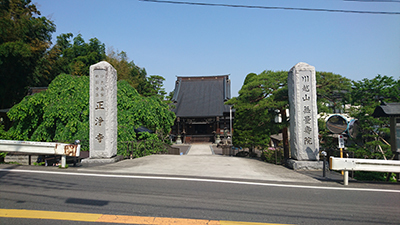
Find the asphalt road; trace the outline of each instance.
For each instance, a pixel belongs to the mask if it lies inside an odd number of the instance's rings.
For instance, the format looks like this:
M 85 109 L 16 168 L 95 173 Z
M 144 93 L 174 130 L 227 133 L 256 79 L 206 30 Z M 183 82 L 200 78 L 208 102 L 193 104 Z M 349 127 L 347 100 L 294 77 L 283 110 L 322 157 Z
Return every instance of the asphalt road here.
M 59 174 L 0 171 L 0 209 L 18 209 L 123 215 L 197 219 L 238 221 L 272 223 L 289 224 L 400 224 L 400 192 L 392 192 L 383 190 L 375 191 L 358 189 L 318 186 L 307 188 L 295 184 L 275 183 L 266 181 L 258 182 L 220 182 L 203 179 L 173 179 L 160 177 L 156 178 L 127 175 L 96 176 L 86 173 L 77 173 L 73 175 L 66 176 Z M 91 224 L 93 223 L 50 220 L 0 218 L 0 224 Z

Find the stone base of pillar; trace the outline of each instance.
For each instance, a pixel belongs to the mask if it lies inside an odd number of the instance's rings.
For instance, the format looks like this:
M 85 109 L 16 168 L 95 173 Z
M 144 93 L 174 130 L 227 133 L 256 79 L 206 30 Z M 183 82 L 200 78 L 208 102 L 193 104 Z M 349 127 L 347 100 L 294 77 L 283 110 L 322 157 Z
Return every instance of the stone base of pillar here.
M 82 159 L 81 163 L 84 164 L 105 164 L 114 163 L 120 161 L 124 159 L 124 157 L 120 155 L 110 158 L 90 158 Z
M 296 171 L 322 171 L 323 169 L 323 161 L 301 161 L 290 159 L 286 161 L 286 166 Z

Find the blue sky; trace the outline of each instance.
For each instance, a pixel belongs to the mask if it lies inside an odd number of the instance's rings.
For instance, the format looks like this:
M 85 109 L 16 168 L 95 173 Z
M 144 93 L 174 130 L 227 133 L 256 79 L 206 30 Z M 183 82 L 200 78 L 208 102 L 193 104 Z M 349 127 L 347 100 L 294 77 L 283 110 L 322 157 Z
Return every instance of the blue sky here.
M 163 84 L 167 92 L 173 91 L 176 76 L 191 75 L 222 75 L 229 74 L 232 81 L 232 95 L 237 96 L 247 74 L 253 72 L 258 74 L 265 70 L 288 70 L 299 62 L 305 62 L 316 67 L 316 71 L 324 71 L 336 73 L 353 80 L 372 79 L 378 74 L 391 76 L 400 79 L 400 15 L 386 15 L 277 10 L 181 5 L 144 2 L 137 0 L 32 0 L 41 13 L 56 24 L 57 30 L 53 35 L 53 40 L 61 33 L 81 34 L 85 40 L 96 37 L 109 48 L 126 52 L 130 60 L 140 67 L 144 67 L 149 75 L 160 75 L 167 79 Z M 196 1 L 186 0 L 190 2 L 199 2 L 283 7 L 319 8 L 330 9 L 400 12 L 400 2 L 365 2 L 334 0 L 203 0 Z

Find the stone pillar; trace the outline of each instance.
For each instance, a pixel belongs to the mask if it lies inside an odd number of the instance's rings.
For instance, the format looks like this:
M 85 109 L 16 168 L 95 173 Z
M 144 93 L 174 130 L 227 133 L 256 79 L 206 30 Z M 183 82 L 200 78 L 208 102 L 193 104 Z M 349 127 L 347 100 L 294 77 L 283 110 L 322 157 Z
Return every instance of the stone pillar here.
M 90 67 L 90 105 L 89 103 L 90 111 L 90 152 L 89 159 L 108 159 L 117 155 L 117 78 L 117 71 L 107 62 L 103 61 L 91 66 Z
M 319 161 L 319 145 L 318 132 L 317 105 L 316 84 L 315 67 L 309 65 L 305 63 L 300 62 L 291 69 L 288 74 L 288 89 L 290 109 L 290 141 L 291 157 L 298 162 L 303 161 Z M 319 163 L 297 163 L 298 164 L 290 167 L 299 170 L 308 168 L 300 168 L 304 165 L 313 169 L 319 169 Z M 296 164 L 293 160 L 291 163 Z

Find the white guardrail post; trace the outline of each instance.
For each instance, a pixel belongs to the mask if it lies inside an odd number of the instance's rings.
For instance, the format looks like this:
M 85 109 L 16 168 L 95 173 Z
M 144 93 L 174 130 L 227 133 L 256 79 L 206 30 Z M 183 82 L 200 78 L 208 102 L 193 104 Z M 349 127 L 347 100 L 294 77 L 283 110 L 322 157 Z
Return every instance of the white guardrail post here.
M 340 158 L 330 157 L 330 170 L 344 170 L 344 185 L 348 185 L 348 171 L 362 171 L 383 172 L 387 172 L 400 173 L 400 160 L 388 160 L 368 159 L 346 158 Z
M 64 168 L 66 167 L 66 156 L 78 157 L 80 154 L 80 144 L 67 144 L 63 143 L 45 142 L 20 141 L 4 140 L 0 140 L 0 152 L 15 152 L 31 154 L 52 155 L 61 155 L 61 167 Z

